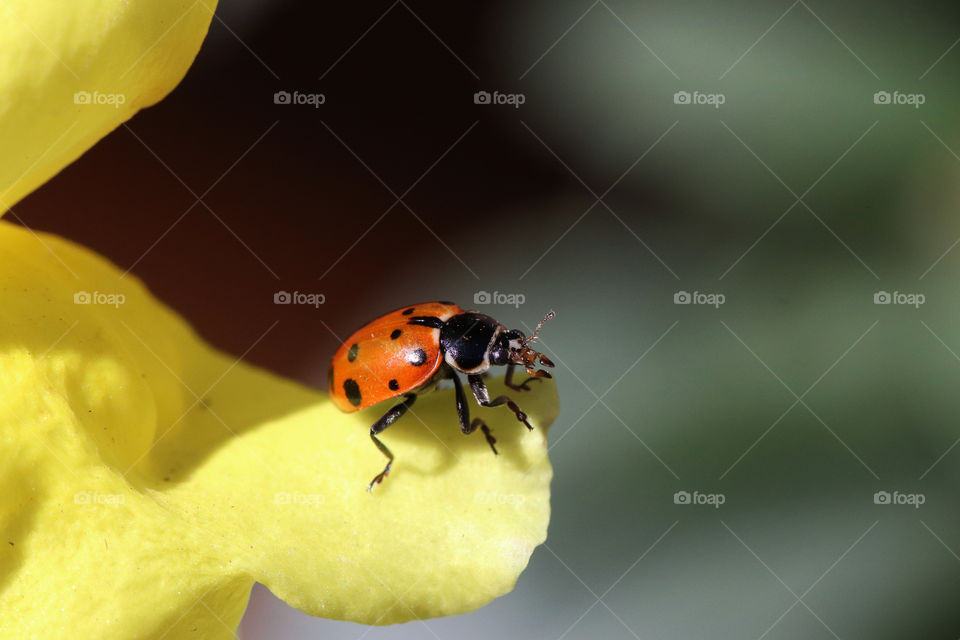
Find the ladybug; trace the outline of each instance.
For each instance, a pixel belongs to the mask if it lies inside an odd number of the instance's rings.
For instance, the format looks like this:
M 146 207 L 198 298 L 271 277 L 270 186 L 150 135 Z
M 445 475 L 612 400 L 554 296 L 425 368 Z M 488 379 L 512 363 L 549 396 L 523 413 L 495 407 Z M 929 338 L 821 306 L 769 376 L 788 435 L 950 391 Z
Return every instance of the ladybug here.
M 528 429 L 533 430 L 526 415 L 510 397 L 503 395 L 491 399 L 483 378 L 492 366 L 506 365 L 505 385 L 515 391 L 528 390 L 531 380 L 552 377 L 546 370 L 534 368 L 538 363 L 550 367 L 555 366 L 548 358 L 528 346 L 536 337 L 543 324 L 556 315 L 551 310 L 528 339 L 521 331 L 507 328 L 488 315 L 475 311 L 466 311 L 454 303 L 442 301 L 406 306 L 381 316 L 353 333 L 334 354 L 328 374 L 328 385 L 332 400 L 341 411 L 354 412 L 402 395 L 404 400 L 391 408 L 370 427 L 370 438 L 388 460 L 386 466 L 368 485 L 368 490 L 381 483 L 391 469 L 395 456 L 376 436 L 409 411 L 419 394 L 432 389 L 442 380 L 453 380 L 460 429 L 466 436 L 480 428 L 494 453 L 498 454 L 492 433 L 481 418 L 470 420 L 468 404 L 458 372 L 466 375 L 476 401 L 483 407 L 506 405 Z M 523 366 L 529 377 L 518 385 L 512 381 L 516 365 Z

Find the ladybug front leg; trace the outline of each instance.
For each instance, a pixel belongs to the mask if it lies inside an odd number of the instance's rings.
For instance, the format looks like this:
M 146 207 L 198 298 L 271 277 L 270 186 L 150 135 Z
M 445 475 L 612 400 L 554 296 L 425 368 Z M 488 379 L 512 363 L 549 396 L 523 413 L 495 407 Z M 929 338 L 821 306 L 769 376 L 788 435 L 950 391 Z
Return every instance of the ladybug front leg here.
M 399 419 L 414 403 L 416 399 L 416 394 L 409 393 L 405 395 L 405 400 L 401 403 L 393 407 L 384 414 L 370 429 L 370 437 L 381 452 L 388 458 L 388 462 L 382 472 L 375 476 L 368 486 L 368 491 L 372 491 L 373 486 L 382 482 L 390 470 L 395 457 L 392 453 L 376 436 Z
M 505 373 L 504 384 L 509 388 L 518 391 L 525 390 L 531 390 L 528 382 L 542 380 L 542 378 L 537 376 L 530 376 L 520 384 L 513 384 L 513 376 L 516 368 L 515 364 L 512 363 L 507 365 L 506 374 Z
M 480 375 L 469 375 L 468 379 L 477 402 L 482 406 L 487 407 L 492 407 L 506 404 L 514 413 L 519 421 L 523 422 L 529 430 L 534 430 L 527 420 L 527 416 L 512 399 L 505 395 L 498 396 L 492 400 L 489 397 L 489 393 L 483 380 Z
M 499 454 L 495 446 L 496 440 L 493 436 L 489 428 L 481 418 L 476 418 L 471 423 L 469 415 L 469 408 L 461 381 L 455 371 L 448 369 L 448 376 L 452 379 L 454 383 L 457 411 L 461 430 L 463 434 L 468 435 L 472 433 L 479 427 L 484 434 L 487 441 L 494 453 Z

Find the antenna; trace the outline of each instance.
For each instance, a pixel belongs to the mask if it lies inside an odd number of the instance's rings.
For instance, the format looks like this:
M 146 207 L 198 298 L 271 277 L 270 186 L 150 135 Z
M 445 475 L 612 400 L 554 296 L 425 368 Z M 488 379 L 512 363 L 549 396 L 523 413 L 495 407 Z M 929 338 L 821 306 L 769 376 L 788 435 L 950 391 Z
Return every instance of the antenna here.
M 555 313 L 552 309 L 544 317 L 537 326 L 533 334 L 528 338 L 524 340 L 524 344 L 527 344 L 535 340 L 539 332 L 544 324 L 549 320 L 555 317 Z

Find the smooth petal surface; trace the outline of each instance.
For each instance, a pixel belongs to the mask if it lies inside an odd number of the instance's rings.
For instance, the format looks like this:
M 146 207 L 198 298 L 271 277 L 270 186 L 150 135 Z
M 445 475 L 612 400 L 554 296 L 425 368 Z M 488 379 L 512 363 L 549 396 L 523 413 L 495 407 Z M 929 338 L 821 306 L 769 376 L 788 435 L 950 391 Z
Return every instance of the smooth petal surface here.
M 0 4 L 0 208 L 0 214 L 59 171 L 137 111 L 160 100 L 176 86 L 192 62 L 209 27 L 216 0 L 3 0 Z
M 142 638 L 231 637 L 242 614 L 254 579 L 263 582 L 282 599 L 313 615 L 382 624 L 469 611 L 510 590 L 547 530 L 551 471 L 545 445 L 546 428 L 556 415 L 557 399 L 554 384 L 545 381 L 517 398 L 538 428 L 530 433 L 504 408 L 476 409 L 493 427 L 502 455 L 492 455 L 481 434 L 460 435 L 450 389 L 422 397 L 409 416 L 382 434 L 398 458 L 391 476 L 370 495 L 365 487 L 384 462 L 366 433 L 384 406 L 356 414 L 341 414 L 323 394 L 240 362 L 205 345 L 182 320 L 150 296 L 143 286 L 99 257 L 64 240 L 0 222 L 0 474 L 5 492 L 0 502 L 0 637 Z

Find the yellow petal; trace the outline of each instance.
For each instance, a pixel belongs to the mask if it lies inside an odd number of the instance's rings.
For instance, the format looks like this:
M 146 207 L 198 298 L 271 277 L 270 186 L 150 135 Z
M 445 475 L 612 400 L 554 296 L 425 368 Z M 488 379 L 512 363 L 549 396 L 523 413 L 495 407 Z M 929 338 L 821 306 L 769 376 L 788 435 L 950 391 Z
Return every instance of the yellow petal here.
M 480 433 L 460 435 L 450 390 L 422 396 L 410 415 L 384 432 L 383 439 L 398 457 L 390 477 L 370 495 L 365 486 L 385 461 L 369 439 L 368 428 L 385 406 L 357 414 L 342 414 L 319 392 L 240 362 L 205 345 L 182 320 L 151 297 L 142 285 L 91 253 L 64 240 L 0 222 L 0 483 L 0 637 L 159 637 L 232 637 L 254 581 L 261 581 L 287 602 L 313 615 L 379 624 L 469 611 L 510 590 L 547 529 L 551 470 L 546 454 L 545 430 L 556 414 L 556 388 L 548 381 L 516 397 L 538 428 L 530 433 L 503 407 L 473 410 L 493 427 L 501 454 L 494 457 Z
M 3 0 L 0 4 L 0 136 L 0 214 L 59 171 L 137 111 L 160 100 L 180 81 L 194 58 L 207 31 L 217 0 L 71 0 L 62 3 L 51 0 Z

